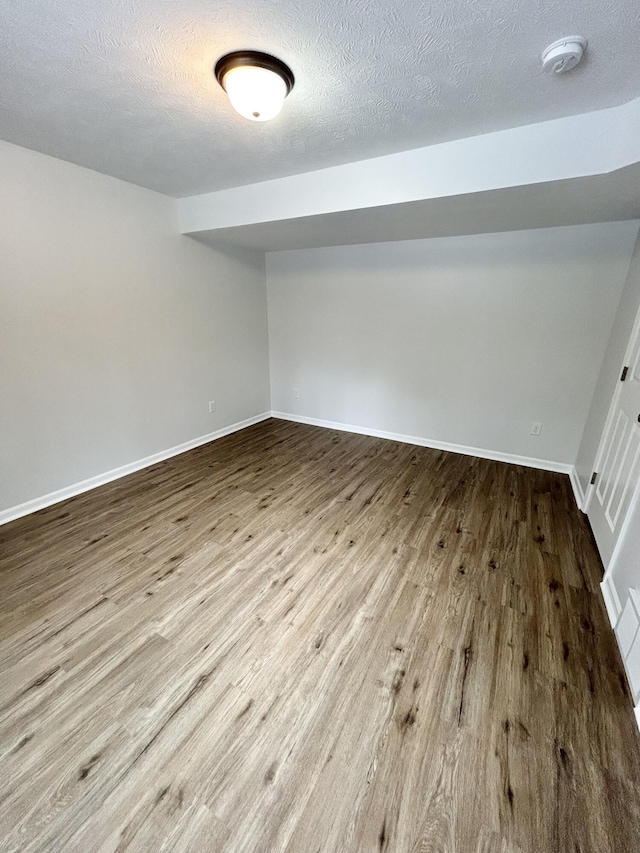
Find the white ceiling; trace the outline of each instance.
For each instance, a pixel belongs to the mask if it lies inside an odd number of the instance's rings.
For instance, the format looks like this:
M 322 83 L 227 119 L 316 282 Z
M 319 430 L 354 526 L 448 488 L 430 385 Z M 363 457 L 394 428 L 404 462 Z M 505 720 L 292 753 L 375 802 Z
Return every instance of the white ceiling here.
M 87 0 L 0 0 L 0 138 L 178 197 L 294 174 L 449 140 L 626 103 L 640 94 L 638 0 L 615 0 L 615 8 L 601 0 L 309 0 L 280 0 L 268 4 L 255 0 Z M 271 123 L 250 123 L 234 114 L 210 71 L 219 55 L 239 47 L 266 50 L 290 63 L 297 83 L 280 117 Z M 550 41 L 575 32 L 589 37 L 590 46 L 584 64 L 566 77 L 548 77 L 540 71 L 540 52 Z

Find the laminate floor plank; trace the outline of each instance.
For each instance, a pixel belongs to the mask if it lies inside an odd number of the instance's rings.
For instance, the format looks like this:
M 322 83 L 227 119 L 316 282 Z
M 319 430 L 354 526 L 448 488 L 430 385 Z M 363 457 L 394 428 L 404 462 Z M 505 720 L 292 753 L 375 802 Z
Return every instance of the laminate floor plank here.
M 0 851 L 171 851 L 247 853 L 622 853 L 640 851 L 640 740 L 615 639 L 608 625 L 598 585 L 602 570 L 585 521 L 574 505 L 568 477 L 379 439 L 270 420 L 0 528 Z

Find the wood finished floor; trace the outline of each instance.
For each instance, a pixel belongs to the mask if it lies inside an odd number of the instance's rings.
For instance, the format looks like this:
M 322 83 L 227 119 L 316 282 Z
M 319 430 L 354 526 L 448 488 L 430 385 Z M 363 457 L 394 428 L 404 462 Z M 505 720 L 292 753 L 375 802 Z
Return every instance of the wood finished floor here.
M 575 508 L 567 477 L 387 441 L 271 420 L 1 528 L 0 850 L 6 851 L 228 851 L 232 853 L 417 853 L 453 851 L 457 853 L 596 853 L 640 851 L 640 745 L 622 669 L 599 595 L 600 566 L 585 523 Z

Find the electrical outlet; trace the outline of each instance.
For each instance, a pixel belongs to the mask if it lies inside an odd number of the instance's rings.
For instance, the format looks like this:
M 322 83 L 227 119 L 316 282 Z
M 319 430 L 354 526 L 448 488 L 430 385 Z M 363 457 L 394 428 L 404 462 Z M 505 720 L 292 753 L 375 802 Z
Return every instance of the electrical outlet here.
M 294 398 L 299 399 L 300 395 L 299 390 L 296 388 L 294 388 Z
M 541 434 L 542 428 L 542 423 L 540 422 L 534 422 L 532 425 L 530 434 L 535 436 L 539 436 Z
M 210 402 L 209 400 L 209 412 L 212 413 L 216 411 L 216 408 L 215 401 L 211 400 Z

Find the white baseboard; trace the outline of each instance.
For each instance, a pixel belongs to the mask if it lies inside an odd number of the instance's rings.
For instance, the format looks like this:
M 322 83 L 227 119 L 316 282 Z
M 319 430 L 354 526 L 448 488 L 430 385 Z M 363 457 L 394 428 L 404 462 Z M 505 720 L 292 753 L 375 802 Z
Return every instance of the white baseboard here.
M 600 585 L 602 595 L 611 626 L 614 630 L 616 626 L 622 610 L 621 602 L 611 576 L 608 572 L 604 577 Z
M 574 495 L 575 500 L 578 508 L 583 511 L 585 496 L 575 466 L 571 466 L 571 469 L 569 473 L 570 480 Z
M 260 414 L 183 443 L 168 449 L 58 490 L 0 512 L 0 525 L 4 524 L 103 485 L 147 467 L 258 423 L 271 417 L 271 412 L 265 412 Z
M 318 419 L 276 411 L 272 411 L 271 416 L 277 419 L 289 421 L 391 440 L 435 449 L 533 468 L 571 475 L 573 468 L 570 464 L 505 453 L 476 447 L 466 446 L 419 437 L 400 434 L 369 428 Z
M 147 457 L 79 482 L 0 512 L 0 525 L 60 502 L 197 447 L 253 425 L 271 417 L 279 419 L 375 437 L 502 462 L 561 473 L 569 475 L 577 502 L 581 492 L 575 493 L 580 487 L 573 465 L 467 446 L 347 424 L 275 411 L 263 413 Z

